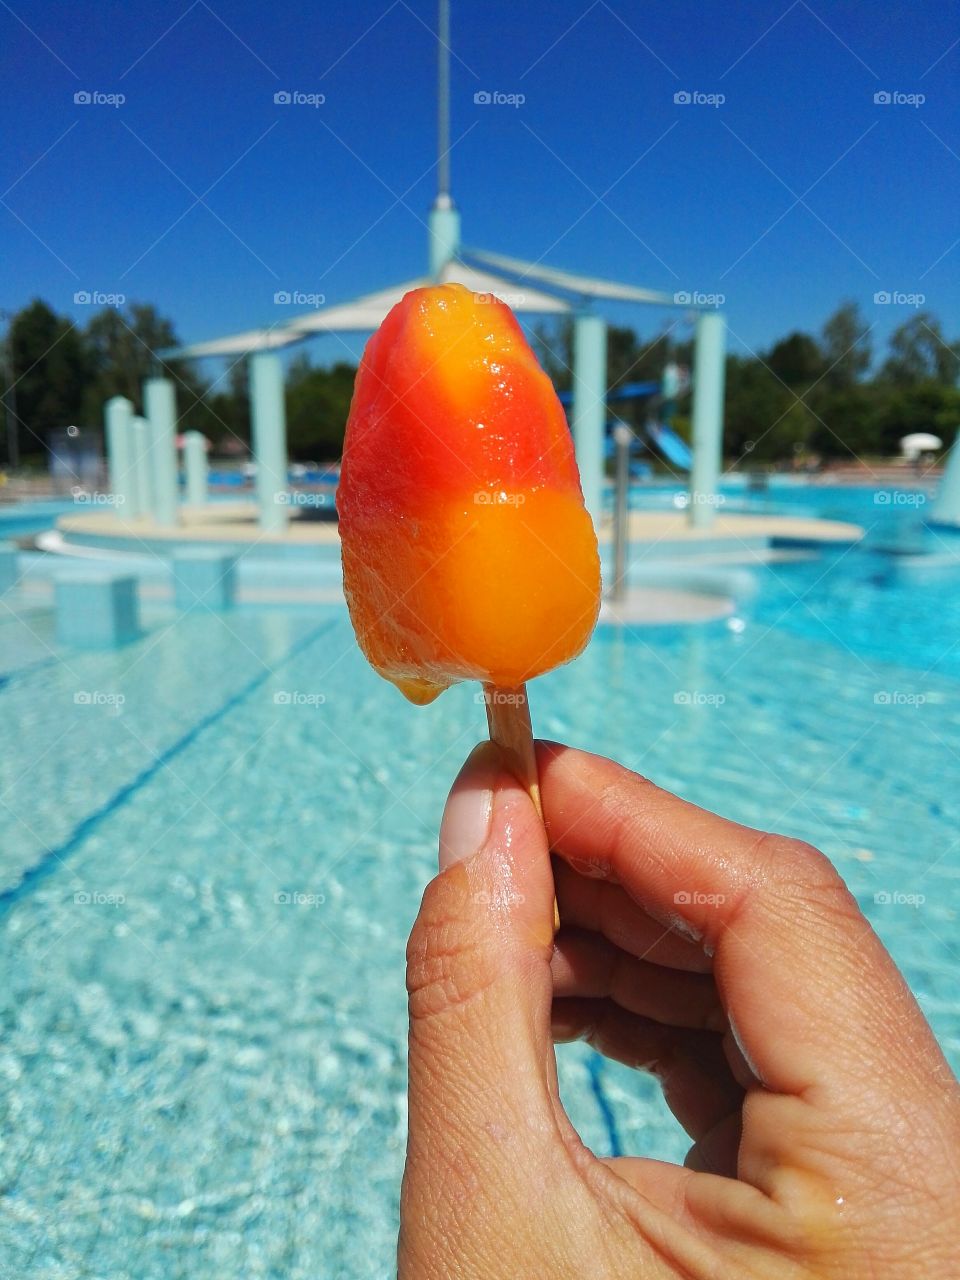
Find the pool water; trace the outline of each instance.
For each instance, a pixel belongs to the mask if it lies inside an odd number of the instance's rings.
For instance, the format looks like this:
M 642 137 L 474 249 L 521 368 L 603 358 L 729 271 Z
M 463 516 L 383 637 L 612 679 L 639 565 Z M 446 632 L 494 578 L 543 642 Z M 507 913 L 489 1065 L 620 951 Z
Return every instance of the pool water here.
M 0 966 L 0 1098 L 2 1105 L 0 1277 L 115 1280 L 390 1276 L 405 1133 L 404 944 L 424 883 L 435 871 L 436 832 L 447 787 L 484 725 L 472 688 L 455 688 L 428 709 L 412 709 L 365 666 L 341 608 L 238 608 L 228 615 L 187 614 L 153 603 L 143 640 L 115 653 L 59 653 L 48 610 L 0 611 Z M 870 492 L 809 490 L 763 496 L 858 520 L 872 530 L 865 546 L 757 570 L 758 594 L 735 618 L 695 628 L 601 629 L 579 662 L 536 683 L 532 702 L 537 732 L 614 756 L 688 798 L 743 822 L 784 831 L 821 845 L 839 867 L 909 979 L 954 1066 L 960 1066 L 960 790 L 960 581 L 913 587 L 891 575 L 890 541 L 922 538 L 916 508 L 878 507 Z M 598 1078 L 590 1051 L 575 1045 L 560 1053 L 563 1096 L 587 1143 L 680 1160 L 687 1144 L 648 1080 L 608 1064 Z

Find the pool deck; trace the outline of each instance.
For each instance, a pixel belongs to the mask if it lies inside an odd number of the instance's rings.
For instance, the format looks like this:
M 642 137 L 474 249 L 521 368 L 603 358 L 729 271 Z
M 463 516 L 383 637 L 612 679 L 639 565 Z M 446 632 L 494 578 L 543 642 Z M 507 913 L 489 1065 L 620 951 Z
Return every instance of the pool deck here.
M 179 525 L 165 528 L 149 520 L 123 520 L 111 508 L 62 517 L 56 525 L 69 544 L 108 545 L 117 550 L 124 541 L 130 551 L 187 542 L 222 543 L 241 550 L 254 548 L 293 552 L 340 545 L 336 520 L 307 519 L 294 507 L 285 533 L 269 533 L 258 529 L 256 505 L 250 502 L 216 503 L 200 508 L 183 508 Z M 660 547 L 667 554 L 683 549 L 697 553 L 779 546 L 849 545 L 858 542 L 865 533 L 858 525 L 814 518 L 764 514 L 718 514 L 709 528 L 692 528 L 684 511 L 631 511 L 629 518 L 630 544 L 646 552 Z M 607 518 L 600 527 L 600 542 L 605 544 L 612 540 L 612 522 Z
M 138 577 L 138 589 L 143 599 L 164 600 L 172 598 L 171 555 L 187 545 L 220 548 L 237 556 L 237 603 L 309 605 L 344 603 L 336 520 L 310 519 L 294 508 L 287 533 L 279 534 L 259 530 L 255 503 L 244 501 L 181 509 L 181 521 L 176 527 L 161 527 L 148 520 L 125 521 L 109 508 L 61 517 L 55 530 L 37 538 L 37 552 L 28 553 L 22 590 L 37 603 L 49 599 L 60 565 L 79 558 L 122 568 Z M 767 514 L 718 513 L 710 528 L 691 528 L 686 511 L 630 512 L 628 589 L 622 602 L 604 598 L 600 624 L 625 627 L 711 622 L 730 617 L 755 591 L 755 575 L 749 571 L 769 564 L 815 557 L 822 548 L 852 546 L 865 535 L 859 526 L 821 519 Z M 609 518 L 599 530 L 605 578 L 609 583 L 612 566 L 612 530 Z

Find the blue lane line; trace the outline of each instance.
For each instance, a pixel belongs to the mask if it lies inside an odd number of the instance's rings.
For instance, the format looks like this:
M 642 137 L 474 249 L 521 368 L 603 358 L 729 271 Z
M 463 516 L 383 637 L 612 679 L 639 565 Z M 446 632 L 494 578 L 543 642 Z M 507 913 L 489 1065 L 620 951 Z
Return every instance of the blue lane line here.
M 37 863 L 27 869 L 17 884 L 0 891 L 0 917 L 54 872 L 81 844 L 85 838 L 206 730 L 220 720 L 270 679 L 281 668 L 336 624 L 336 620 L 330 620 L 310 632 L 293 646 L 271 669 L 254 677 L 220 706 L 199 721 L 167 748 L 129 782 L 120 787 L 103 805 L 79 822 L 60 845 L 45 852 Z
M 19 668 L 0 674 L 0 691 L 12 682 L 40 670 L 59 664 L 61 660 L 57 655 L 47 658 L 43 658 Z
M 590 1082 L 598 1107 L 606 1127 L 610 1156 L 617 1157 L 624 1153 L 618 1130 L 614 1113 L 603 1087 L 603 1075 L 605 1064 L 603 1057 L 592 1051 L 587 1063 Z

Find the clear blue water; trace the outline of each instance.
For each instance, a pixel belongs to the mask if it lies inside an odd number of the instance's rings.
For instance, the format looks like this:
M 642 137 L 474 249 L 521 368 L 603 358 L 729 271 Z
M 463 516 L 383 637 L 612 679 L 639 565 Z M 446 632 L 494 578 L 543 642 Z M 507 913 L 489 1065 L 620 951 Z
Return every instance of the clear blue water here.
M 0 1132 L 0 1277 L 117 1280 L 353 1277 L 391 1274 L 405 1127 L 403 948 L 425 881 L 434 872 L 436 831 L 447 786 L 484 726 L 471 689 L 452 690 L 429 709 L 413 710 L 365 667 L 341 609 L 238 609 L 226 616 L 176 615 L 159 603 L 147 610 L 145 638 L 118 653 L 60 654 L 47 610 L 0 611 L 0 968 Z M 915 508 L 878 506 L 868 491 L 776 491 L 773 500 L 858 520 L 872 529 L 866 546 L 758 570 L 759 593 L 739 617 L 703 627 L 600 631 L 581 661 L 538 682 L 532 700 L 538 732 L 612 755 L 691 799 L 744 822 L 785 831 L 821 845 L 837 864 L 907 975 L 953 1064 L 960 1067 L 960 789 L 960 580 L 923 587 L 898 581 L 884 547 L 923 538 Z M 678 1159 L 687 1145 L 648 1081 L 609 1065 L 602 1085 L 625 1149 Z M 590 1080 L 590 1054 L 578 1045 L 560 1054 L 563 1095 L 588 1144 L 606 1152 L 612 1137 Z M 923 896 L 922 905 L 876 902 L 875 895 Z

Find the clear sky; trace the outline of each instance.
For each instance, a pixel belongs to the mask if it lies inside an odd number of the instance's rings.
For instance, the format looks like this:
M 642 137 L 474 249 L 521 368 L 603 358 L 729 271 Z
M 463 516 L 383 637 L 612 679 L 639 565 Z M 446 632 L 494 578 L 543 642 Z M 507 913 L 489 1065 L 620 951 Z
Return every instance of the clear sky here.
M 453 0 L 453 193 L 463 213 L 464 243 L 662 289 L 723 293 L 735 350 L 760 349 L 793 328 L 817 329 L 842 296 L 860 300 L 880 342 L 911 313 L 911 302 L 875 304 L 874 293 L 922 294 L 951 337 L 960 335 L 960 11 L 957 0 L 766 2 L 579 0 Z M 3 124 L 0 307 L 16 309 L 37 295 L 82 322 L 90 309 L 74 303 L 74 293 L 96 291 L 156 303 L 189 342 L 276 321 L 276 291 L 322 294 L 333 302 L 418 274 L 426 267 L 425 217 L 435 186 L 435 6 L 432 0 L 354 0 L 350 3 L 107 0 L 95 5 L 68 0 L 0 0 Z M 649 334 L 665 319 L 662 313 L 619 307 L 608 314 Z M 283 92 L 326 96 L 322 105 L 274 103 Z M 338 340 L 326 337 L 313 348 L 321 361 L 344 353 Z M 123 104 L 74 102 L 76 93 L 125 96 Z M 474 103 L 480 91 L 524 98 L 523 103 Z M 674 102 L 679 92 L 715 100 Z M 876 103 L 877 93 L 915 99 Z

